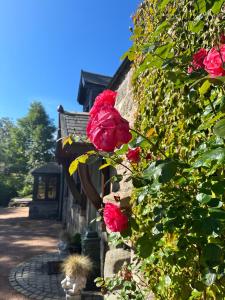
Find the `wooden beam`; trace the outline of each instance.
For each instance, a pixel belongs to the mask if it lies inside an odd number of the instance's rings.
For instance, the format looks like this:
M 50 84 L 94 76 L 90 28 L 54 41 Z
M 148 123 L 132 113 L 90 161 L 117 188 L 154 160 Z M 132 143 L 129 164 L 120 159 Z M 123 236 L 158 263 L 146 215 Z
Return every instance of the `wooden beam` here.
M 99 210 L 101 207 L 102 209 L 102 199 L 98 193 L 96 189 L 92 183 L 88 167 L 88 165 L 84 164 L 79 164 L 78 169 L 79 174 L 82 186 L 83 189 L 87 197 L 92 203 L 96 209 L 97 210 Z
M 78 190 L 77 190 L 75 181 L 72 175 L 71 177 L 68 171 L 69 168 L 67 164 L 66 165 L 64 162 L 63 167 L 65 174 L 66 180 L 70 190 L 74 198 L 78 203 L 82 203 L 83 198 L 82 197 Z

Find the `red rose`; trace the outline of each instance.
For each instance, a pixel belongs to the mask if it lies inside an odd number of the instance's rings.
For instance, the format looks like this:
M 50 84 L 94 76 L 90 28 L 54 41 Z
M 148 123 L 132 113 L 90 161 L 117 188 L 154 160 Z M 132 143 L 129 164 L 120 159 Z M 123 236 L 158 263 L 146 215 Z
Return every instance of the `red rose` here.
M 126 155 L 127 158 L 130 162 L 137 163 L 140 161 L 140 153 L 141 149 L 142 148 L 138 147 L 134 149 L 129 149 L 127 154 Z
M 87 125 L 87 135 L 90 140 L 98 150 L 109 152 L 115 151 L 114 149 L 119 147 L 123 144 L 127 143 L 131 140 L 132 136 L 129 130 L 129 124 L 126 120 L 122 118 L 118 111 L 112 106 L 103 106 L 95 115 L 91 117 Z
M 117 93 L 111 90 L 105 90 L 96 97 L 95 100 L 94 104 L 92 108 L 89 113 L 90 113 L 91 116 L 93 116 L 97 113 L 98 113 L 101 108 L 106 105 L 114 107 L 116 99 L 116 97 Z
M 192 65 L 195 70 L 197 70 L 201 68 L 204 68 L 204 66 L 203 62 L 208 53 L 206 49 L 202 48 L 194 54 L 193 57 Z
M 113 232 L 120 232 L 128 228 L 128 218 L 120 209 L 117 205 L 111 203 L 107 203 L 105 206 L 103 213 L 103 215 L 104 221 L 108 229 L 112 231 Z
M 205 58 L 207 55 L 207 50 L 203 48 L 202 48 L 196 52 L 193 56 L 193 57 L 192 61 L 191 66 L 188 67 L 188 72 L 189 74 L 196 70 L 204 68 L 204 66 L 203 62 Z
M 215 49 L 217 48 L 212 48 L 204 60 L 205 69 L 211 76 L 212 77 L 223 76 L 225 75 L 225 71 L 223 67 L 223 63 L 225 63 L 225 44 L 224 44 L 220 46 L 220 50 Z

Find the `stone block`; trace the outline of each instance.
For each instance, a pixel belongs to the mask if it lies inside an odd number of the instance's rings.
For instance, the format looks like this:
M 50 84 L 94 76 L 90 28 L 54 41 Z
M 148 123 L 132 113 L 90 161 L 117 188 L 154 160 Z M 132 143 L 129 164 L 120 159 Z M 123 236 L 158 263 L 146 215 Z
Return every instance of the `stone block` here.
M 124 263 L 125 262 L 130 262 L 130 252 L 126 250 L 122 249 L 118 248 L 120 249 L 112 249 L 108 251 L 107 252 L 105 258 L 104 277 L 111 277 L 119 271 Z

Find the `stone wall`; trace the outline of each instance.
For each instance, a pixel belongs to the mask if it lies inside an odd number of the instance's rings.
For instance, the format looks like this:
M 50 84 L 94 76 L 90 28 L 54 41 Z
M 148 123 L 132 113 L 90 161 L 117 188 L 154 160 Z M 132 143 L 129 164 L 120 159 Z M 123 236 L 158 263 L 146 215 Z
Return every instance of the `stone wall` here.
M 134 102 L 132 92 L 132 87 L 131 83 L 132 77 L 132 68 L 125 74 L 123 79 L 117 88 L 117 93 L 116 107 L 120 113 L 120 114 L 129 122 L 131 129 L 134 125 L 137 109 L 137 103 Z M 129 252 L 122 249 L 113 249 L 112 246 L 106 254 L 105 264 L 104 269 L 104 277 L 112 277 L 113 273 L 117 273 L 124 262 L 130 260 L 130 256 Z M 114 202 L 114 196 L 116 195 L 120 196 L 121 200 L 121 206 L 125 206 L 129 205 L 130 196 L 133 188 L 131 181 L 125 183 L 126 176 L 124 176 L 122 181 L 118 184 L 112 186 L 112 193 L 104 197 L 104 202 Z M 125 168 L 121 166 L 116 166 L 116 174 L 124 174 Z M 118 298 L 113 295 L 107 295 L 104 299 L 111 300 L 115 300 Z M 129 161 L 125 163 L 129 165 Z
M 116 104 L 115 106 L 123 117 L 130 122 L 130 127 L 133 127 L 136 113 L 137 109 L 137 103 L 133 101 L 132 88 L 131 81 L 133 72 L 132 67 L 124 77 L 124 79 L 117 89 L 117 95 Z
M 124 119 L 125 118 L 129 122 L 131 129 L 134 125 L 135 119 L 138 106 L 136 102 L 133 100 L 132 87 L 132 80 L 133 70 L 131 67 L 128 72 L 124 75 L 123 79 L 119 84 L 116 89 L 117 93 L 117 97 L 115 106 L 118 110 Z M 118 185 L 117 183 L 112 186 L 112 191 L 111 195 L 105 197 L 104 199 L 105 203 L 107 200 L 112 201 L 114 200 L 114 195 L 118 195 L 122 198 L 128 198 L 131 193 L 133 187 L 131 181 L 125 181 L 129 174 L 126 177 L 125 175 L 123 179 Z M 118 165 L 116 168 L 116 173 L 123 175 L 126 170 L 123 166 Z M 129 166 L 129 162 L 126 162 L 128 165 Z

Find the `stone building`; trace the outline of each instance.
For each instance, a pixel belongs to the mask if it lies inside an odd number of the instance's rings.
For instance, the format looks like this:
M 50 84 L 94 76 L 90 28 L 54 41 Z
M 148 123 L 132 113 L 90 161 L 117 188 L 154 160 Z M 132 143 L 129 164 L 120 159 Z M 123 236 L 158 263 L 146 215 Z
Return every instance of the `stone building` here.
M 119 194 L 125 197 L 129 197 L 131 186 L 124 182 L 120 183 L 120 186 L 111 186 L 108 182 L 111 175 L 111 171 L 109 167 L 99 171 L 99 166 L 103 163 L 100 158 L 90 165 L 84 164 L 80 164 L 76 173 L 72 176 L 69 175 L 68 169 L 71 162 L 78 156 L 89 150 L 94 149 L 92 145 L 86 142 L 86 126 L 88 119 L 88 112 L 91 108 L 97 95 L 105 89 L 111 89 L 117 91 L 117 95 L 116 108 L 120 111 L 121 115 L 129 121 L 132 127 L 136 106 L 132 99 L 131 79 L 132 75 L 131 63 L 126 58 L 123 62 L 113 77 L 110 77 L 83 71 L 81 71 L 81 75 L 77 101 L 83 106 L 83 113 L 69 112 L 65 111 L 61 105 L 58 110 L 59 114 L 59 126 L 57 143 L 56 158 L 63 170 L 63 185 L 61 185 L 60 212 L 60 217 L 67 231 L 72 234 L 79 232 L 85 237 L 84 240 L 91 243 L 93 259 L 99 263 L 97 275 L 103 275 L 105 254 L 108 249 L 107 240 L 107 236 L 104 225 L 93 221 L 98 215 L 97 211 L 102 205 L 103 197 L 105 202 L 114 200 L 114 195 Z M 129 253 L 125 253 L 121 251 L 118 258 L 118 251 L 109 255 L 111 261 L 105 270 L 106 275 L 115 271 L 124 259 L 129 259 Z M 75 134 L 75 144 L 63 146 L 63 139 L 71 134 Z M 119 173 L 125 171 L 118 167 L 117 172 Z

